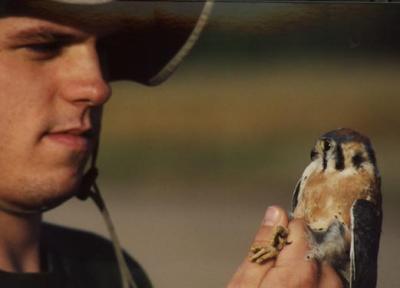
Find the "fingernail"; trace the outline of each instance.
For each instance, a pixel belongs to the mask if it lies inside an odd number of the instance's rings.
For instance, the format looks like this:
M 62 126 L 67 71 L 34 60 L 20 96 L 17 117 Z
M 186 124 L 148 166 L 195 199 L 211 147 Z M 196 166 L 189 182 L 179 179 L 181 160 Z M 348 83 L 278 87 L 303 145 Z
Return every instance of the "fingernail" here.
M 268 208 L 265 214 L 263 225 L 270 226 L 277 224 L 280 219 L 280 215 L 279 210 L 275 207 L 272 206 Z

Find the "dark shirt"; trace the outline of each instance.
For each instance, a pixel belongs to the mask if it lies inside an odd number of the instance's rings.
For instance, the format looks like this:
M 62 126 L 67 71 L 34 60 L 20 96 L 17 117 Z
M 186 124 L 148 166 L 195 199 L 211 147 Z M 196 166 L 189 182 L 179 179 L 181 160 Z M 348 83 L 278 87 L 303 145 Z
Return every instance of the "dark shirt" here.
M 113 247 L 111 242 L 99 236 L 89 233 L 48 224 L 44 224 L 43 229 L 41 242 L 42 246 L 41 250 L 43 263 L 42 264 L 44 273 L 11 273 L 0 271 L 0 287 L 15 288 L 45 288 L 49 287 L 60 288 L 117 288 L 121 287 L 120 275 L 114 252 Z M 150 282 L 142 268 L 132 258 L 125 254 L 128 265 L 139 288 L 151 288 Z

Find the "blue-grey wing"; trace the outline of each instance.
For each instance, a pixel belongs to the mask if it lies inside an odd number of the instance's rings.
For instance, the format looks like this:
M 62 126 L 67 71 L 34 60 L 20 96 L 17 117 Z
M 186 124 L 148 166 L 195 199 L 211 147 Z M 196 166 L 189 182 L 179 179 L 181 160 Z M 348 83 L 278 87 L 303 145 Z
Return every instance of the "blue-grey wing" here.
M 350 256 L 350 288 L 375 288 L 377 281 L 377 258 L 378 254 L 382 220 L 382 212 L 380 207 L 378 207 L 373 203 L 363 199 L 355 201 L 352 206 L 351 215 L 351 222 L 352 238 Z

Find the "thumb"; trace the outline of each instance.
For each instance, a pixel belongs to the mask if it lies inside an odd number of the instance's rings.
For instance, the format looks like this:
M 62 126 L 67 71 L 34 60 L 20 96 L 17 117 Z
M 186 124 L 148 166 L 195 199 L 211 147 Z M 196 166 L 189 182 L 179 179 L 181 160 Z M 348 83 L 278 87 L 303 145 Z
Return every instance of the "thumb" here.
M 262 226 L 272 226 L 281 225 L 287 227 L 288 223 L 288 217 L 286 211 L 280 207 L 276 206 L 270 206 L 266 211 L 263 219 Z
M 260 228 L 256 234 L 255 238 L 253 242 L 253 246 L 256 245 L 262 245 L 269 244 L 273 236 L 274 232 L 274 227 L 278 226 L 282 226 L 288 229 L 288 216 L 285 210 L 280 207 L 276 206 L 270 206 L 266 211 Z
M 267 272 L 271 269 L 274 264 L 273 258 L 262 265 L 249 261 L 251 260 L 247 256 L 235 274 L 228 287 L 258 287 Z M 253 242 L 252 246 L 257 245 L 265 245 L 269 244 L 274 231 L 274 227 L 278 225 L 283 226 L 287 228 L 288 224 L 288 216 L 284 209 L 277 206 L 270 206 L 267 210 L 262 221 L 261 226 L 256 234 L 255 238 Z

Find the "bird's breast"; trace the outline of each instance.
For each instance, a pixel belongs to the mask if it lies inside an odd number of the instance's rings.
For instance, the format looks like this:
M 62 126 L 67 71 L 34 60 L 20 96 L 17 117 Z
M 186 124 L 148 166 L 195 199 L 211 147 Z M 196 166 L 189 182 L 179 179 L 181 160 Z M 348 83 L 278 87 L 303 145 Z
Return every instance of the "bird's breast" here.
M 304 182 L 299 195 L 298 204 L 295 209 L 293 215 L 296 218 L 303 218 L 312 230 L 319 231 L 325 231 L 331 225 L 333 221 L 339 221 L 349 228 L 351 220 L 351 207 L 356 199 L 365 199 L 375 201 L 378 193 L 375 179 L 368 172 L 346 169 L 342 171 L 316 171 L 311 173 Z

